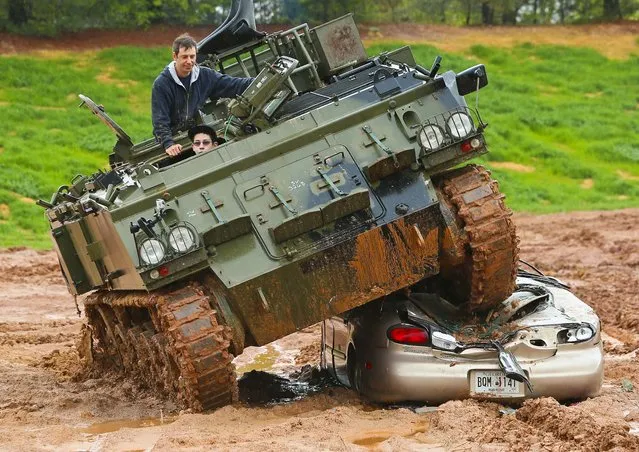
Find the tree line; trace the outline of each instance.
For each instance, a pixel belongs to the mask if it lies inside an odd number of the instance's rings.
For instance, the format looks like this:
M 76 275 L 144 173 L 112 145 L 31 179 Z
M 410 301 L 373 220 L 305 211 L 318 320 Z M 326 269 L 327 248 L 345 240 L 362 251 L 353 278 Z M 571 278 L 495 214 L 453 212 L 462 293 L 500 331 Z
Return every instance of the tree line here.
M 377 0 L 254 0 L 257 23 L 320 23 L 353 11 L 357 22 L 416 22 L 461 25 L 505 25 L 586 23 L 624 20 L 639 20 L 639 0 Z M 0 0 L 0 31 L 33 35 L 52 36 L 64 31 L 77 31 L 90 28 L 99 29 L 135 28 L 158 24 L 179 25 L 216 25 L 225 19 L 232 0 Z

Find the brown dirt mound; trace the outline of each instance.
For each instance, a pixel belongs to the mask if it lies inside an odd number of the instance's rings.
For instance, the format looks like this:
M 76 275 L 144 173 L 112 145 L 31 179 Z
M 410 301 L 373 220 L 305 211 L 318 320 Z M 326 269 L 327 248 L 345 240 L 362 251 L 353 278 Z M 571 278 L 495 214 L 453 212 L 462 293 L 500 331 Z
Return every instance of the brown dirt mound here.
M 516 414 L 517 419 L 528 424 L 537 430 L 552 434 L 555 438 L 568 443 L 570 449 L 599 451 L 606 450 L 639 450 L 639 438 L 629 434 L 629 426 L 625 421 L 613 419 L 597 419 L 592 415 L 575 407 L 562 406 L 555 400 L 550 397 L 526 401 Z

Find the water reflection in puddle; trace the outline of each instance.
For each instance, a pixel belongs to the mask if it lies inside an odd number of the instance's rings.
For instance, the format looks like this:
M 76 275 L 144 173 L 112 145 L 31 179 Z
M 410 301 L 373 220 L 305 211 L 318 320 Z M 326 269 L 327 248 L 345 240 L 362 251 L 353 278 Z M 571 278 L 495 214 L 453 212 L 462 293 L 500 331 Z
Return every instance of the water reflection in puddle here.
M 293 349 L 285 349 L 276 343 L 272 343 L 265 346 L 257 347 L 249 347 L 243 351 L 243 353 L 235 358 L 234 362 L 238 376 L 248 372 L 255 371 L 273 372 L 279 374 L 291 373 L 296 368 L 295 361 L 296 356 L 299 354 L 299 350 Z
M 267 371 L 271 370 L 279 357 L 280 353 L 272 343 L 263 347 L 251 347 L 250 349 L 246 350 L 234 360 L 237 374 L 239 375 L 256 370 L 259 371 Z
M 422 426 L 424 427 L 419 427 L 403 435 L 396 431 L 389 432 L 385 431 L 372 431 L 364 436 L 360 436 L 351 440 L 353 444 L 364 447 L 368 449 L 376 449 L 382 443 L 388 440 L 392 437 L 403 437 L 406 443 L 402 444 L 402 449 L 409 450 L 432 450 L 432 447 L 438 447 L 439 445 L 434 443 L 430 443 L 427 438 L 418 438 L 418 435 L 427 433 L 428 426 Z M 418 447 L 408 447 L 411 445 L 414 445 Z
M 154 418 L 132 419 L 120 419 L 97 423 L 91 425 L 87 427 L 80 429 L 81 432 L 92 435 L 96 435 L 114 432 L 124 428 L 142 428 L 155 426 L 169 424 L 175 421 L 178 418 L 174 416 L 164 416 L 162 417 Z

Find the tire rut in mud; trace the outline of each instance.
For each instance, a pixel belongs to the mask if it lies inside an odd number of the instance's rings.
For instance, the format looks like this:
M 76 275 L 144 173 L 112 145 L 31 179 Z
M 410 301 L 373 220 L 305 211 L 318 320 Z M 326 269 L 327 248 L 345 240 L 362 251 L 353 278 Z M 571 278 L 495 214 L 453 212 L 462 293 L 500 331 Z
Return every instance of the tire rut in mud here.
M 433 177 L 433 181 L 438 192 L 440 200 L 455 217 L 459 233 L 465 237 L 457 237 L 465 242 L 464 251 L 465 255 L 462 264 L 447 266 L 443 263 L 440 274 L 445 295 L 458 302 L 465 303 L 471 311 L 480 311 L 492 308 L 509 296 L 514 291 L 519 249 L 519 242 L 512 216 L 512 211 L 505 206 L 504 200 L 505 196 L 500 192 L 498 182 L 492 179 L 489 171 L 479 165 L 468 165 Z
M 87 319 L 101 359 L 100 365 L 115 368 L 134 380 L 140 380 L 166 398 L 173 399 L 183 406 L 198 411 L 214 409 L 237 401 L 237 386 L 232 356 L 229 352 L 231 332 L 229 327 L 221 325 L 214 310 L 199 284 L 192 282 L 187 285 L 148 294 L 144 292 L 97 292 L 87 297 L 85 303 Z

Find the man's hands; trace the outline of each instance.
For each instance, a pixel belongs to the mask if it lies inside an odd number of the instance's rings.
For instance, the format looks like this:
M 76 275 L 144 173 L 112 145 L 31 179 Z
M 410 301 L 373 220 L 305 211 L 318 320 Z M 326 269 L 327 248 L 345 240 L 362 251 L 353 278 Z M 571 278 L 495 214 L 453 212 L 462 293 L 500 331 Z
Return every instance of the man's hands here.
M 165 150 L 166 153 L 170 156 L 175 156 L 179 155 L 182 151 L 182 145 L 178 144 L 174 144 Z

